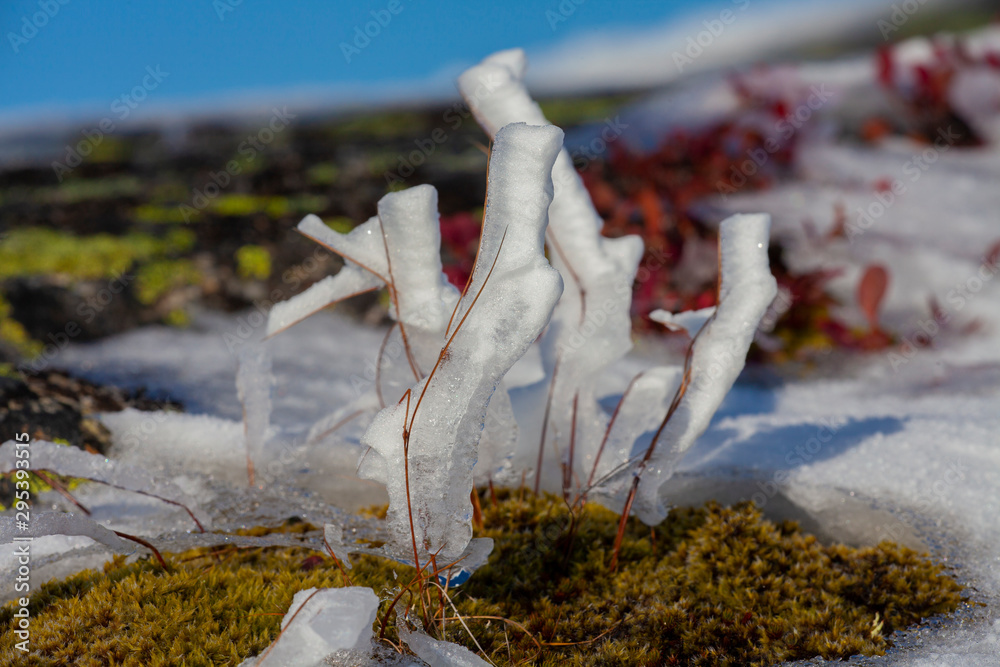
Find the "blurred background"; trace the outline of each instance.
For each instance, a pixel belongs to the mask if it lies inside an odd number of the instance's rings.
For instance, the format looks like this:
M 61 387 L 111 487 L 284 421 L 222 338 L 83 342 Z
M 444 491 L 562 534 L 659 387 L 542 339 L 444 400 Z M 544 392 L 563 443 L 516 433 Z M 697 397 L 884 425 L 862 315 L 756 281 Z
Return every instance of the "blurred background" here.
M 148 323 L 190 328 L 202 312 L 265 308 L 337 270 L 340 262 L 291 231 L 307 212 L 344 231 L 374 215 L 377 200 L 388 191 L 428 182 L 439 189 L 445 271 L 462 286 L 474 260 L 485 188 L 486 140 L 453 86 L 456 75 L 496 50 L 521 46 L 529 56 L 528 83 L 551 121 L 567 130 L 567 145 L 606 223 L 605 234 L 641 233 L 655 261 L 636 287 L 634 315 L 638 329 L 667 334 L 645 317 L 655 307 L 678 311 L 715 302 L 715 228 L 728 196 L 764 190 L 797 177 L 797 146 L 810 136 L 839 136 L 861 145 L 894 136 L 931 143 L 943 118 L 955 124 L 960 145 L 981 146 L 990 137 L 947 96 L 961 49 L 917 48 L 926 58 L 913 69 L 897 46 L 920 35 L 981 30 L 996 20 L 996 3 L 923 0 L 822 2 L 743 0 L 692 2 L 511 1 L 498 6 L 447 0 L 430 4 L 399 0 L 338 1 L 178 0 L 168 3 L 87 3 L 80 0 L 9 0 L 0 7 L 2 87 L 0 104 L 0 359 L 6 372 L 65 343 L 98 339 Z M 880 349 L 899 339 L 877 320 L 885 280 L 861 266 L 850 278 L 857 304 L 826 289 L 836 269 L 790 266 L 779 238 L 771 251 L 784 300 L 755 355 L 759 360 L 811 364 L 832 350 Z M 809 63 L 841 63 L 824 72 L 850 90 L 859 75 L 878 93 L 879 103 L 839 104 L 837 124 L 795 121 L 796 105 L 810 101 Z M 386 317 L 385 296 L 368 295 L 342 307 L 373 324 Z M 845 234 L 846 213 L 826 204 L 830 235 Z M 998 54 L 985 50 L 975 66 L 996 69 Z M 742 165 L 763 149 L 768 159 L 751 170 Z

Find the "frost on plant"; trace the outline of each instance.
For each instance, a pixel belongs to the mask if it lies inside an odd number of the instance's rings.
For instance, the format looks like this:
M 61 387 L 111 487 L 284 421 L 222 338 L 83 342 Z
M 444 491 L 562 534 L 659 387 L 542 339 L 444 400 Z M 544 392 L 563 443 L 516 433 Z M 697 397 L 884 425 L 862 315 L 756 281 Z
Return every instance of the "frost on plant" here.
M 389 527 L 397 544 L 415 543 L 414 551 L 438 553 L 447 558 L 459 555 L 471 539 L 473 471 L 477 458 L 477 447 L 491 397 L 506 372 L 521 357 L 545 327 L 561 291 L 561 279 L 544 258 L 542 242 L 551 195 L 549 175 L 563 135 L 554 127 L 538 128 L 517 123 L 498 134 L 491 163 L 484 224 L 479 254 L 470 283 L 446 327 L 444 342 L 426 376 L 409 389 L 399 401 L 379 413 L 361 441 L 372 449 L 362 464 L 361 475 L 385 483 L 390 494 Z
M 258 345 L 249 345 L 240 349 L 238 356 L 238 368 L 236 376 L 236 384 L 238 397 L 243 409 L 243 418 L 247 459 L 248 481 L 251 486 L 255 484 L 255 471 L 254 462 L 262 460 L 266 442 L 272 404 L 270 395 L 273 378 L 271 374 L 271 360 L 265 347 Z
M 723 222 L 720 235 L 719 307 L 680 314 L 657 312 L 656 319 L 692 337 L 684 362 L 647 369 L 633 379 L 610 414 L 600 402 L 601 373 L 629 352 L 631 287 L 644 246 L 638 237 L 603 238 L 601 220 L 561 143 L 562 133 L 548 123 L 521 83 L 526 64 L 522 51 L 500 52 L 462 75 L 458 85 L 478 120 L 494 139 L 482 239 L 470 283 L 460 295 L 441 272 L 436 192 L 427 185 L 388 195 L 379 204 L 379 214 L 346 235 L 334 232 L 312 215 L 299 224 L 300 231 L 346 258 L 344 271 L 272 310 L 268 333 L 276 333 L 322 307 L 359 292 L 386 286 L 396 323 L 387 335 L 376 365 L 375 392 L 379 409 L 364 436 L 360 475 L 386 484 L 390 499 L 388 518 L 392 553 L 419 561 L 434 553 L 449 559 L 459 558 L 471 538 L 471 491 L 474 481 L 515 485 L 523 482 L 577 501 L 592 495 L 613 508 L 655 524 L 666 515 L 658 492 L 681 456 L 701 434 L 741 370 L 759 321 L 777 290 L 766 259 L 770 219 L 763 215 L 735 216 Z M 542 368 L 539 382 L 507 392 L 502 377 L 538 338 Z M 329 432 L 329 424 L 367 401 L 343 408 L 315 428 Z
M 673 322 L 682 322 L 693 331 L 693 338 L 679 386 L 673 391 L 673 382 L 664 382 L 657 400 L 672 392 L 672 403 L 638 465 L 627 466 L 606 484 L 604 492 L 615 503 L 627 497 L 624 489 L 632 486 L 636 491 L 633 512 L 647 524 L 657 524 L 667 516 L 659 493 L 660 487 L 671 475 L 680 457 L 707 428 L 712 417 L 740 373 L 758 325 L 777 293 L 777 284 L 770 272 L 767 253 L 770 219 L 766 214 L 732 216 L 722 223 L 720 231 L 720 272 L 719 305 L 706 319 L 704 311 L 697 311 L 686 318 L 672 317 Z
M 546 238 L 551 261 L 564 278 L 565 289 L 542 341 L 544 379 L 514 395 L 520 428 L 517 463 L 533 470 L 535 490 L 565 491 L 575 480 L 587 479 L 600 445 L 601 433 L 607 420 L 594 395 L 595 379 L 605 367 L 623 357 L 631 348 L 630 304 L 632 284 L 644 246 L 637 235 L 613 239 L 601 236 L 602 221 L 572 163 L 568 151 L 561 150 L 552 169 L 554 192 Z M 527 65 L 523 51 L 516 49 L 497 53 L 459 77 L 459 88 L 480 124 L 492 137 L 507 123 L 522 122 L 543 125 L 549 124 L 536 103 L 530 97 L 521 80 Z
M 435 190 L 427 185 L 386 196 L 379 204 L 379 215 L 346 235 L 339 235 L 314 218 L 307 218 L 299 229 L 354 262 L 389 287 L 396 327 L 405 361 L 398 365 L 410 374 L 408 387 L 388 393 L 385 378 L 376 377 L 376 390 L 384 409 L 376 416 L 361 442 L 369 448 L 361 463 L 360 475 L 385 483 L 390 495 L 389 526 L 395 546 L 418 554 L 435 553 L 454 558 L 463 552 L 471 537 L 471 504 L 469 498 L 488 407 L 504 375 L 541 333 L 562 290 L 562 280 L 545 259 L 543 239 L 552 192 L 550 177 L 553 162 L 561 146 L 562 132 L 553 126 L 540 128 L 517 123 L 498 135 L 492 156 L 483 234 L 473 277 L 462 296 L 447 282 L 440 264 Z M 268 331 L 276 331 L 310 314 L 314 299 L 308 291 L 274 314 Z M 513 441 L 514 422 L 497 417 L 486 430 L 497 433 L 493 444 Z M 496 394 L 504 404 L 506 392 Z

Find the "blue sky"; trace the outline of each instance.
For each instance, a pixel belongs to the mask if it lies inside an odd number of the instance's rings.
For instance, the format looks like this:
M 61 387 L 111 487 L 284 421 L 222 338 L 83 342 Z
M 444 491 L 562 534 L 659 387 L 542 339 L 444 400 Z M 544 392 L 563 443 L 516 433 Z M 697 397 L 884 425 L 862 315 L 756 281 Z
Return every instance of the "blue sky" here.
M 406 84 L 420 88 L 420 82 L 445 82 L 464 67 L 499 49 L 520 46 L 539 54 L 599 33 L 622 35 L 689 20 L 712 19 L 722 9 L 752 0 L 658 0 L 622 2 L 595 0 L 508 1 L 500 3 L 479 3 L 466 0 L 326 0 L 169 0 L 137 2 L 125 0 L 4 0 L 0 5 L 2 91 L 0 116 L 25 113 L 52 114 L 107 109 L 114 100 L 143 82 L 148 65 L 168 74 L 148 95 L 150 106 L 200 99 L 218 99 L 267 91 L 336 91 L 347 100 Z M 347 61 L 341 44 L 354 44 L 355 36 L 379 15 L 386 24 Z M 752 10 L 775 5 L 781 0 L 753 0 Z M 25 21 L 45 24 L 33 31 Z M 786 6 L 813 4 L 787 2 Z

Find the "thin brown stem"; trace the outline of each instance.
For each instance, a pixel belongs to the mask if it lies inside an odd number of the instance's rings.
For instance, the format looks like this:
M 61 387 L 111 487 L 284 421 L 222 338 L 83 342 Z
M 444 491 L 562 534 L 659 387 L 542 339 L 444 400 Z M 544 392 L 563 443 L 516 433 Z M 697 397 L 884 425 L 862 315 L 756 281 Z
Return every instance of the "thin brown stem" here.
M 258 666 L 262 665 L 267 657 L 276 645 L 285 631 L 291 624 L 305 607 L 311 599 L 323 589 L 317 589 L 307 597 L 297 609 L 288 622 L 279 632 L 278 635 L 269 647 L 257 662 Z
M 540 490 L 541 476 L 544 457 L 545 446 L 551 409 L 554 397 L 555 382 L 557 381 L 562 352 L 560 350 L 553 365 L 553 369 L 551 378 L 548 389 L 545 409 L 543 416 L 543 422 L 540 437 L 538 458 L 535 473 L 535 480 L 533 490 L 536 496 Z
M 415 419 L 416 413 L 429 386 L 431 381 L 444 358 L 447 356 L 448 349 L 474 308 L 489 281 L 495 268 L 504 244 L 507 232 L 507 228 L 505 227 L 496 255 L 489 271 L 472 302 L 464 314 L 453 332 L 442 349 L 435 365 L 428 376 L 417 402 L 410 423 L 411 430 Z
M 378 219 L 381 232 L 389 276 L 389 293 L 395 307 L 397 316 L 399 318 L 398 323 L 408 363 L 414 376 L 415 380 L 419 381 L 422 377 L 412 353 L 407 336 L 405 327 L 402 321 L 398 293 L 395 284 L 393 275 L 391 255 L 389 251 L 387 239 L 383 224 L 380 215 Z
M 340 420 L 335 424 L 317 436 L 311 439 L 311 442 L 318 442 L 331 434 L 347 423 L 364 413 L 365 409 L 360 409 L 351 413 Z
M 91 511 L 77 499 L 60 483 L 40 470 L 35 470 L 34 473 L 41 481 L 47 484 L 83 512 L 87 516 L 91 516 Z
M 587 482 L 587 486 L 584 492 L 584 498 L 586 495 L 586 491 L 593 487 L 595 475 L 598 469 L 600 460 L 602 456 L 611 432 L 624 402 L 634 386 L 638 379 L 644 375 L 645 371 L 642 371 L 632 378 L 616 406 L 603 435 L 602 441 L 596 454 L 593 466 Z
M 157 548 L 147 541 L 139 537 L 115 530 L 114 533 L 120 537 L 137 543 L 151 551 L 158 562 L 164 570 L 168 569 L 165 561 Z
M 381 388 L 381 372 L 382 362 L 387 344 L 393 330 L 400 322 L 395 322 L 388 330 L 385 335 L 381 344 L 376 362 L 375 378 L 374 381 L 376 394 L 381 408 L 385 409 L 386 403 Z
M 576 433 L 578 409 L 579 392 L 575 392 L 573 400 L 571 414 L 570 440 L 568 445 L 567 460 L 563 472 L 563 497 L 568 501 L 569 493 L 572 483 L 574 466 Z

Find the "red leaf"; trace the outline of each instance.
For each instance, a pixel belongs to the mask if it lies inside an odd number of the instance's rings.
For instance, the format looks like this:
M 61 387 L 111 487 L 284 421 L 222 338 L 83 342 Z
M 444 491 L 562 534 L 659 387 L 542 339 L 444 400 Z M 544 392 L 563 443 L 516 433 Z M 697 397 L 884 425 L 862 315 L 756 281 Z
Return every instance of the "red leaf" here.
M 888 271 L 880 265 L 871 265 L 865 271 L 858 286 L 857 297 L 860 308 L 867 318 L 870 328 L 874 331 L 879 330 L 878 321 L 878 312 L 883 298 L 886 292 L 888 284 Z
M 991 269 L 996 266 L 999 261 L 1000 263 L 1000 241 L 997 241 L 988 251 L 986 255 L 986 262 Z

